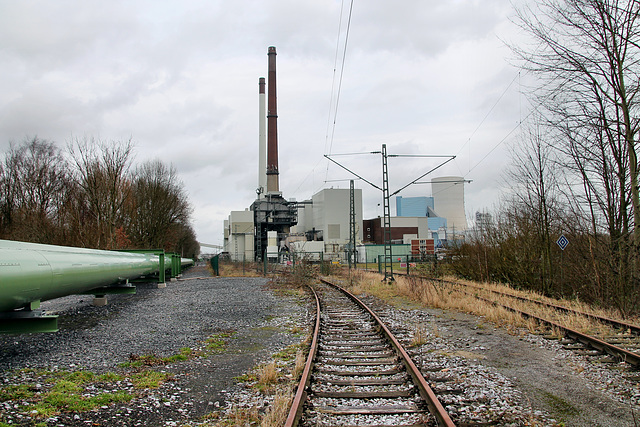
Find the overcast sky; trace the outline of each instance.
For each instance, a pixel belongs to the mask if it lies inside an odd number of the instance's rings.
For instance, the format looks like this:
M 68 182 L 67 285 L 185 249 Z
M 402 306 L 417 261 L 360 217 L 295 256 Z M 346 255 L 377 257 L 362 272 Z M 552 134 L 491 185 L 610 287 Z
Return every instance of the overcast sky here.
M 194 206 L 193 223 L 200 242 L 221 244 L 223 223 L 230 211 L 247 209 L 256 197 L 258 152 L 258 77 L 267 77 L 267 47 L 277 46 L 277 70 L 280 188 L 284 197 L 305 200 L 324 187 L 348 188 L 348 173 L 329 163 L 322 155 L 379 151 L 385 143 L 390 154 L 454 155 L 458 157 L 423 180 L 453 174 L 473 181 L 464 188 L 467 216 L 496 204 L 503 172 L 508 162 L 508 146 L 518 134 L 517 126 L 525 112 L 517 69 L 510 65 L 511 52 L 503 43 L 517 38 L 511 2 L 504 0 L 354 0 L 335 128 L 333 121 L 350 2 L 337 0 L 69 1 L 0 0 L 0 151 L 33 136 L 54 141 L 62 147 L 75 138 L 92 137 L 107 141 L 133 139 L 137 162 L 158 158 L 176 167 Z M 390 188 L 392 192 L 436 166 L 441 159 L 390 158 L 389 163 Z M 333 157 L 381 187 L 382 171 L 380 155 Z M 358 180 L 355 187 L 363 189 L 365 219 L 381 214 L 381 192 Z M 431 185 L 415 185 L 401 192 L 402 196 L 431 195 Z

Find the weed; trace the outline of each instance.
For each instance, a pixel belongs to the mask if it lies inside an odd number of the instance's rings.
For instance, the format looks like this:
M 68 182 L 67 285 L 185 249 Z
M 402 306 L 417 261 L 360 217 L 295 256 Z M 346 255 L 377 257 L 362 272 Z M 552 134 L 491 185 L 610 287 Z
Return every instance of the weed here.
M 301 349 L 299 350 L 298 350 L 296 354 L 295 365 L 292 371 L 291 372 L 293 378 L 296 379 L 300 378 L 304 369 L 306 363 L 306 359 L 304 351 Z
M 71 381 L 65 380 L 60 380 L 53 386 L 52 391 L 61 393 L 66 394 L 71 394 L 80 392 L 81 388 L 79 384 Z
M 27 399 L 33 396 L 34 392 L 31 384 L 21 384 L 19 385 L 10 385 L 0 388 L 0 402 L 14 400 Z
M 93 381 L 95 376 L 92 372 L 86 371 L 60 371 L 54 373 L 49 381 L 53 382 L 57 380 L 59 381 L 63 380 L 72 382 L 82 384 Z
M 118 366 L 122 368 L 128 368 L 139 369 L 145 366 L 151 366 L 166 365 L 168 364 L 187 360 L 195 356 L 195 354 L 191 348 L 186 347 L 181 349 L 179 353 L 177 354 L 165 357 L 160 357 L 154 354 L 140 355 L 131 354 L 129 357 L 129 361 L 121 363 Z
M 275 361 L 264 366 L 258 370 L 256 387 L 260 390 L 268 390 L 272 388 L 272 386 L 276 385 L 278 380 L 278 372 L 277 367 Z
M 415 347 L 423 345 L 427 342 L 428 338 L 428 333 L 424 324 L 420 324 L 416 326 L 413 335 L 410 345 L 411 347 Z
M 284 390 L 278 390 L 274 398 L 273 404 L 270 406 L 261 423 L 261 427 L 276 427 L 284 425 L 289 411 L 289 404 L 291 400 L 292 394 L 291 390 L 288 388 Z
M 233 378 L 238 382 L 253 382 L 257 380 L 257 375 L 252 373 L 252 374 L 245 373 L 240 376 Z
M 114 382 L 121 381 L 125 378 L 121 375 L 113 372 L 107 372 L 96 377 L 96 380 L 100 382 Z
M 27 410 L 39 417 L 43 417 L 47 418 L 58 414 L 62 412 L 84 412 L 113 403 L 129 401 L 134 396 L 124 391 L 120 391 L 112 393 L 102 393 L 88 397 L 83 396 L 84 388 L 77 383 L 66 380 L 58 380 L 50 390 L 42 395 L 35 403 L 23 406 L 23 409 Z
M 193 355 L 194 354 L 192 349 L 187 347 L 180 349 L 180 353 L 161 359 L 165 362 L 168 363 L 172 363 L 180 361 L 184 361 L 190 359 Z
M 556 415 L 560 418 L 570 417 L 574 416 L 579 415 L 579 411 L 572 405 L 562 398 L 546 391 L 541 391 L 547 404 Z
M 205 416 L 205 426 L 241 427 L 253 425 L 257 425 L 260 421 L 260 417 L 258 409 L 256 407 L 244 408 L 233 406 L 227 416 L 221 419 L 223 416 L 218 412 L 213 412 Z M 215 421 L 220 420 L 219 422 L 211 423 L 208 421 Z
M 170 378 L 172 376 L 168 373 L 148 370 L 143 372 L 135 373 L 131 376 L 131 380 L 135 388 L 139 389 L 154 388 L 158 388 L 160 384 Z
M 303 328 L 298 326 L 293 326 L 295 327 L 291 327 L 289 331 L 290 333 L 295 335 L 304 333 L 304 329 Z
M 299 345 L 295 344 L 293 344 L 280 351 L 273 356 L 275 360 L 289 361 L 294 359 L 295 358 L 298 351 Z
M 211 354 L 215 354 L 222 353 L 226 348 L 227 343 L 226 339 L 232 337 L 236 332 L 222 332 L 211 335 L 205 342 L 206 350 Z

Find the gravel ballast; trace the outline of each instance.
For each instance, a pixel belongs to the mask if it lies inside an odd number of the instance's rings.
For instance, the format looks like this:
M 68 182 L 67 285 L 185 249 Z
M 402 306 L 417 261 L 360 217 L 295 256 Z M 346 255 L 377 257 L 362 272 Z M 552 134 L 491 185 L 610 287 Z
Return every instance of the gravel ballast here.
M 253 406 L 264 412 L 271 399 L 236 379 L 257 365 L 267 362 L 274 353 L 303 340 L 301 332 L 309 325 L 311 302 L 292 293 L 275 292 L 265 278 L 212 278 L 202 266 L 184 273 L 183 280 L 168 283 L 166 288 L 157 289 L 152 285 L 139 285 L 137 295 L 110 296 L 107 307 L 93 307 L 91 296 L 71 296 L 43 303 L 43 308 L 61 315 L 59 333 L 0 336 L 0 386 L 31 384 L 31 393 L 43 393 L 49 386 L 40 373 L 44 370 L 52 375 L 67 371 L 90 371 L 96 374 L 115 372 L 124 376 L 109 384 L 95 383 L 86 394 L 122 391 L 132 394 L 129 401 L 101 405 L 91 410 L 69 412 L 43 417 L 24 410 L 28 398 L 0 402 L 0 420 L 15 425 L 33 425 L 41 421 L 51 426 L 124 425 L 155 425 L 164 426 L 197 425 L 211 412 Z M 425 344 L 411 347 L 410 351 L 426 376 L 431 376 L 437 388 L 461 390 L 446 401 L 460 419 L 483 422 L 493 413 L 495 425 L 636 426 L 640 396 L 637 375 L 619 367 L 604 366 L 563 348 L 558 342 L 522 332 L 508 333 L 472 315 L 413 307 L 405 309 L 394 308 L 373 297 L 365 298 L 409 348 L 418 324 L 427 337 Z M 133 368 L 122 366 L 146 355 L 168 358 L 181 353 L 186 347 L 201 355 L 172 363 L 148 366 L 170 378 L 155 388 L 137 388 L 132 379 Z M 213 336 L 225 337 L 223 349 L 207 351 L 208 340 Z
M 52 372 L 85 370 L 97 373 L 122 371 L 121 364 L 139 356 L 154 355 L 160 358 L 179 354 L 184 347 L 196 349 L 206 347 L 206 338 L 225 332 L 233 335 L 225 339 L 226 347 L 205 357 L 198 357 L 187 361 L 158 366 L 152 369 L 169 373 L 173 378 L 156 389 L 136 391 L 139 395 L 128 403 L 112 405 L 87 412 L 59 415 L 44 420 L 20 411 L 21 402 L 0 406 L 1 421 L 27 424 L 45 421 L 50 425 L 176 425 L 198 420 L 224 403 L 230 390 L 236 382 L 235 378 L 245 373 L 275 352 L 302 339 L 300 335 L 290 333 L 297 321 L 305 318 L 304 307 L 294 299 L 277 297 L 267 286 L 266 278 L 210 278 L 206 269 L 196 267 L 186 272 L 180 281 L 167 282 L 167 287 L 158 289 L 152 284 L 139 285 L 136 295 L 110 296 L 106 307 L 93 307 L 92 296 L 71 296 L 43 303 L 43 309 L 60 315 L 60 331 L 56 333 L 0 336 L 0 386 L 11 384 L 20 369 L 19 379 L 30 383 L 29 372 L 45 369 Z M 123 380 L 122 388 L 133 392 L 131 385 Z

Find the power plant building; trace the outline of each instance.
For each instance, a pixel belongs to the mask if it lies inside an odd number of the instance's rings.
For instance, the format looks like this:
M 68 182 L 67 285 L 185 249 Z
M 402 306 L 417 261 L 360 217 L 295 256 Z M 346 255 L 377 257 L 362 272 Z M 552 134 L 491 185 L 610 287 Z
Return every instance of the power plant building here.
M 434 217 L 438 215 L 434 211 L 434 198 L 421 196 L 417 197 L 410 197 L 396 196 L 396 215 L 400 217 L 404 216 L 407 217 Z
M 232 211 L 227 220 L 224 221 L 224 250 L 229 253 L 230 258 L 235 261 L 253 261 L 255 256 L 254 251 L 254 227 L 253 212 L 249 210 L 243 211 Z
M 311 200 L 303 203 L 298 209 L 298 224 L 292 228 L 292 234 L 305 236 L 305 240 L 312 241 L 324 241 L 324 252 L 330 256 L 342 255 L 345 249 L 345 245 L 349 243 L 350 239 L 349 233 L 350 229 L 350 189 L 335 189 L 324 189 L 313 195 Z M 356 230 L 356 243 L 361 242 L 363 237 L 362 226 L 363 217 L 362 210 L 362 189 L 354 189 L 355 226 Z M 319 247 L 313 244 L 314 251 Z M 297 243 L 295 247 L 301 247 Z
M 465 181 L 463 177 L 455 176 L 446 176 L 432 179 L 431 183 L 432 187 L 432 194 L 434 201 L 434 210 L 439 217 L 443 217 L 447 219 L 447 228 L 450 232 L 457 233 L 468 229 L 464 203 L 464 185 Z
M 242 211 L 232 211 L 224 224 L 224 249 L 232 260 L 263 260 L 265 256 L 273 260 L 292 251 L 297 252 L 322 253 L 324 259 L 345 259 L 351 239 L 351 189 L 323 189 L 315 194 L 308 200 L 301 202 L 285 199 L 280 190 L 279 181 L 276 84 L 276 50 L 274 46 L 268 48 L 268 83 L 262 76 L 258 82 L 259 94 L 258 123 L 258 165 L 257 196 L 249 208 Z M 447 234 L 455 234 L 467 229 L 464 207 L 464 180 L 460 177 L 442 177 L 432 179 L 432 197 L 396 197 L 396 217 L 391 218 L 391 239 L 396 243 L 411 246 L 412 241 L 430 239 L 439 244 L 447 239 Z M 355 219 L 355 244 L 359 252 L 369 244 L 383 244 L 382 219 L 378 218 L 363 221 L 362 189 L 353 189 L 353 208 Z

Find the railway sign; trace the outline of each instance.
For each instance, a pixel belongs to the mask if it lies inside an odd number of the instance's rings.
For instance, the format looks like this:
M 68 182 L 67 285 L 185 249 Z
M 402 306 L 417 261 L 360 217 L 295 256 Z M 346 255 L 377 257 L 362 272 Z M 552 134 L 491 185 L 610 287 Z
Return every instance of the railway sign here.
M 565 249 L 568 245 L 569 244 L 569 240 L 563 235 L 560 236 L 560 237 L 556 242 L 560 249 L 564 251 Z

